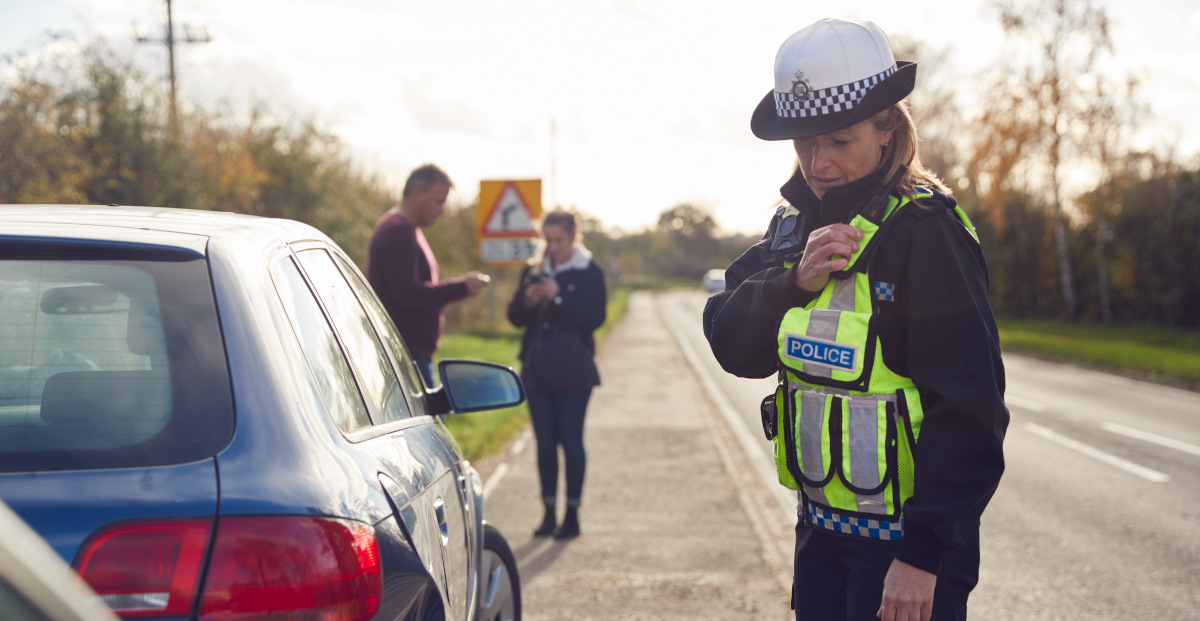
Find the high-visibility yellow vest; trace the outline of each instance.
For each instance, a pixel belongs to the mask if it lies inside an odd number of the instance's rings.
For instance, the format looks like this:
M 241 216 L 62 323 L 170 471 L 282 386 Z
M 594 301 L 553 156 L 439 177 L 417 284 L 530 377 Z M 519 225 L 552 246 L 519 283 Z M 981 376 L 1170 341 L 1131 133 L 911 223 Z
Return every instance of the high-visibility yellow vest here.
M 876 307 L 893 296 L 893 284 L 870 280 L 869 251 L 886 233 L 886 223 L 913 200 L 930 194 L 918 194 L 912 197 L 889 197 L 884 213 L 870 217 L 858 214 L 850 223 L 865 233 L 847 268 L 833 277 L 817 298 L 804 307 L 791 308 L 783 317 L 777 334 L 778 356 L 782 366 L 775 398 L 777 420 L 774 453 L 779 481 L 787 487 L 805 492 L 809 522 L 829 530 L 883 540 L 899 540 L 903 531 L 901 516 L 903 504 L 913 494 L 913 451 L 918 440 L 924 413 L 916 384 L 885 366 L 878 334 Z M 954 210 L 973 236 L 974 228 L 960 208 Z M 868 269 L 856 269 L 856 265 L 865 255 Z

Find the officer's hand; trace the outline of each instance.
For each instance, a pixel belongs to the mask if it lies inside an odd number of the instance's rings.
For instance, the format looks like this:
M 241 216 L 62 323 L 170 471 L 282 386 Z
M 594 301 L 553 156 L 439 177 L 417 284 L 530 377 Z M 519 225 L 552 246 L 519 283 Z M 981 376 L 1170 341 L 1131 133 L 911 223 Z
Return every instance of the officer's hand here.
M 808 237 L 804 253 L 794 272 L 795 284 L 802 289 L 812 292 L 819 292 L 828 284 L 830 273 L 844 269 L 849 265 L 849 257 L 860 248 L 858 243 L 863 237 L 862 231 L 847 224 L 837 223 L 814 230 Z
M 882 602 L 876 616 L 883 621 L 929 621 L 931 616 L 937 576 L 897 559 L 892 562 L 884 580 Z
M 476 295 L 490 282 L 490 277 L 477 271 L 471 271 L 464 275 L 463 279 L 467 287 L 469 297 Z

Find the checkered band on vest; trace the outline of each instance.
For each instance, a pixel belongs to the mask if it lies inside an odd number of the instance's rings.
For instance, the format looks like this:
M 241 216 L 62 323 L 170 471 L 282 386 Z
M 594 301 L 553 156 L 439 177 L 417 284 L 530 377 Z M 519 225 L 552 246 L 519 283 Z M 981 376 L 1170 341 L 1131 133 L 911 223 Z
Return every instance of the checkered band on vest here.
M 849 110 L 855 107 L 870 89 L 897 71 L 897 66 L 893 66 L 878 74 L 852 83 L 812 91 L 806 99 L 801 99 L 792 92 L 774 92 L 778 117 L 786 118 L 813 117 Z
M 889 522 L 841 515 L 810 504 L 809 509 L 809 522 L 818 527 L 836 532 L 885 541 L 898 541 L 902 538 L 903 526 L 903 518 L 898 522 Z

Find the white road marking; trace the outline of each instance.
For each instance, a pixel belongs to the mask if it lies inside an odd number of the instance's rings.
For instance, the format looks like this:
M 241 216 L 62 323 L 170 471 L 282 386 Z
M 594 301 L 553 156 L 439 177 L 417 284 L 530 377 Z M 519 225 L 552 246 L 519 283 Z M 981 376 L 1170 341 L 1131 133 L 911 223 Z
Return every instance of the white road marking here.
M 494 470 L 492 474 L 484 484 L 483 493 L 484 499 L 488 498 L 493 490 L 497 487 L 500 481 L 502 480 L 509 470 L 509 465 L 506 463 L 500 463 Z
M 746 454 L 757 460 L 764 454 L 764 449 L 748 428 L 747 424 L 722 391 L 718 389 L 715 380 L 686 336 L 680 333 L 681 329 L 675 322 L 661 313 L 662 306 L 659 306 L 661 319 L 671 333 L 691 367 L 700 375 L 701 381 L 712 402 L 726 420 Z M 778 484 L 778 479 L 770 474 L 765 468 L 754 468 L 769 489 L 773 491 L 772 495 L 778 502 L 780 508 L 788 519 L 795 519 L 798 498 L 795 492 L 790 492 Z
M 524 449 L 530 437 L 531 431 L 527 430 L 521 434 L 513 444 L 510 450 L 510 454 L 514 456 L 519 455 Z
M 1104 430 L 1141 440 L 1195 455 L 1200 457 L 1200 446 L 1195 445 L 1115 423 L 1105 422 L 1101 426 Z
M 1006 404 L 1014 406 L 1034 412 L 1040 413 L 1046 411 L 1046 406 L 1042 403 L 1006 394 L 1005 399 Z
M 1029 431 L 1077 452 L 1155 483 L 1162 483 L 1170 480 L 1169 475 L 1139 465 L 1060 434 L 1050 429 L 1031 423 L 1026 423 L 1025 427 Z
M 494 470 L 492 474 L 484 484 L 483 497 L 486 499 L 499 484 L 508 472 L 510 468 L 509 464 L 505 462 L 498 465 Z M 523 452 L 532 436 L 532 431 L 527 429 L 516 438 L 510 449 L 510 455 L 516 456 Z
M 655 304 L 660 320 L 674 339 L 680 351 L 703 385 L 713 404 L 732 431 L 736 441 L 710 427 L 713 442 L 731 477 L 737 478 L 732 454 L 740 449 L 745 458 L 757 464 L 750 467 L 778 503 L 781 513 L 774 514 L 776 519 L 770 517 L 774 512 L 753 499 L 748 485 L 735 484 L 737 494 L 754 532 L 760 539 L 764 559 L 775 575 L 784 593 L 791 589 L 794 545 L 791 533 L 796 514 L 797 494 L 777 484 L 777 478 L 761 466 L 764 449 L 758 443 L 748 424 L 741 417 L 715 382 L 687 335 L 683 333 L 684 327 L 674 320 L 660 296 L 655 295 Z

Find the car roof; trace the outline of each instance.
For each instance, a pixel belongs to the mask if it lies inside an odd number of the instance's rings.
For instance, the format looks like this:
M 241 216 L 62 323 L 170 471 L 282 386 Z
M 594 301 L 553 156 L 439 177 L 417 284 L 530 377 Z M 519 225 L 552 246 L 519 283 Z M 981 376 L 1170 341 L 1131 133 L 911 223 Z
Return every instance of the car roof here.
M 104 240 L 120 243 L 166 245 L 184 247 L 203 253 L 208 238 L 236 237 L 244 241 L 255 240 L 262 245 L 269 245 L 281 239 L 325 239 L 324 235 L 308 225 L 296 221 L 224 212 L 158 207 L 79 205 L 0 205 L 0 237 L 15 236 L 53 237 L 61 239 Z

